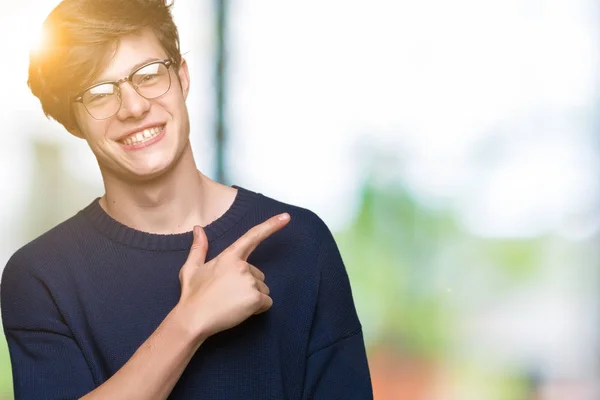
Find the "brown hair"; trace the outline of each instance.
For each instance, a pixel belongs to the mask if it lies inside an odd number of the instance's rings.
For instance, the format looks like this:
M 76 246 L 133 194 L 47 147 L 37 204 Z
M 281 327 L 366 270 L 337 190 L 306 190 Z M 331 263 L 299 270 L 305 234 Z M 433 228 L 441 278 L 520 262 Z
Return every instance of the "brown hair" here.
M 32 92 L 40 101 L 45 115 L 54 119 L 70 131 L 79 129 L 72 111 L 72 101 L 78 92 L 99 75 L 109 60 L 112 50 L 120 38 L 126 35 L 140 32 L 145 28 L 149 28 L 153 31 L 167 55 L 173 61 L 176 68 L 180 65 L 181 57 L 178 32 L 173 20 L 170 8 L 173 4 L 167 4 L 165 0 L 63 0 L 50 14 L 43 24 L 44 40 L 43 46 L 30 54 L 30 60 L 28 84 Z

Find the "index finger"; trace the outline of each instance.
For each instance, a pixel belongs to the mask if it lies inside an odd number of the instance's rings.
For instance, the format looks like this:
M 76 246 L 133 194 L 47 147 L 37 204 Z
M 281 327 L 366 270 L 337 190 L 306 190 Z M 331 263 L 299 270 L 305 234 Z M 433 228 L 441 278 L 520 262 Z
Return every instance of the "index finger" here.
M 235 255 L 246 262 L 248 257 L 257 246 L 268 237 L 282 228 L 290 221 L 290 216 L 287 212 L 267 219 L 265 222 L 255 226 L 249 230 L 229 247 L 229 250 Z

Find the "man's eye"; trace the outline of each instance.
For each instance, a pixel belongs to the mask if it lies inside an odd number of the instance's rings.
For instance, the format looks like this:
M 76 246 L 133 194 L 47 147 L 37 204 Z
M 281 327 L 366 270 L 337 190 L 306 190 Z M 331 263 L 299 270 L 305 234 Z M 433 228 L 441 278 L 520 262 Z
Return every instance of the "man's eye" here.
M 89 103 L 95 103 L 100 102 L 103 100 L 105 100 L 111 96 L 113 95 L 111 94 L 95 94 L 97 95 L 93 95 L 88 99 Z
M 150 74 L 146 74 L 148 75 L 143 75 L 140 79 L 140 83 L 146 83 L 150 82 L 156 78 L 157 76 L 158 75 Z

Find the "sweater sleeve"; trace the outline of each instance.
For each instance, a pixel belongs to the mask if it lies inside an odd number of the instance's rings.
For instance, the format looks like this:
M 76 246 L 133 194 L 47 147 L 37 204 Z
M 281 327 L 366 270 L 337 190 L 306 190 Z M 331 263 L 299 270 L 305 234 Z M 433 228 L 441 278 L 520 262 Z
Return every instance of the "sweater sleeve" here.
M 15 399 L 75 399 L 93 390 L 95 386 L 91 372 L 82 352 L 61 315 L 45 282 L 35 273 L 23 265 L 17 265 L 9 261 L 3 272 L 0 287 L 0 296 L 3 327 L 10 353 Z
M 321 273 L 319 287 L 319 293 L 311 330 L 304 388 L 303 399 L 325 399 L 329 400 L 344 399 L 372 399 L 373 395 L 362 330 L 355 308 L 347 273 L 335 241 L 329 230 L 325 226 L 318 256 L 318 262 Z

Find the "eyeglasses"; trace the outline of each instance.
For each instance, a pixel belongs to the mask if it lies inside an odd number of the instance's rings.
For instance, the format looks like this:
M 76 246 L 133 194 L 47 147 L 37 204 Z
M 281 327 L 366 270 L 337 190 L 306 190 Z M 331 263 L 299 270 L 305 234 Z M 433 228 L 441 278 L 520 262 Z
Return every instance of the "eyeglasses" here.
M 129 82 L 136 92 L 141 96 L 147 99 L 151 99 L 159 97 L 165 94 L 170 89 L 171 83 L 171 77 L 168 68 L 174 64 L 170 59 L 152 61 L 142 66 L 135 70 L 128 76 L 116 81 L 107 81 L 98 83 L 83 90 L 73 101 L 82 103 L 89 114 L 94 119 L 101 120 L 109 118 L 118 112 L 122 104 L 122 98 L 120 84 L 125 82 Z

